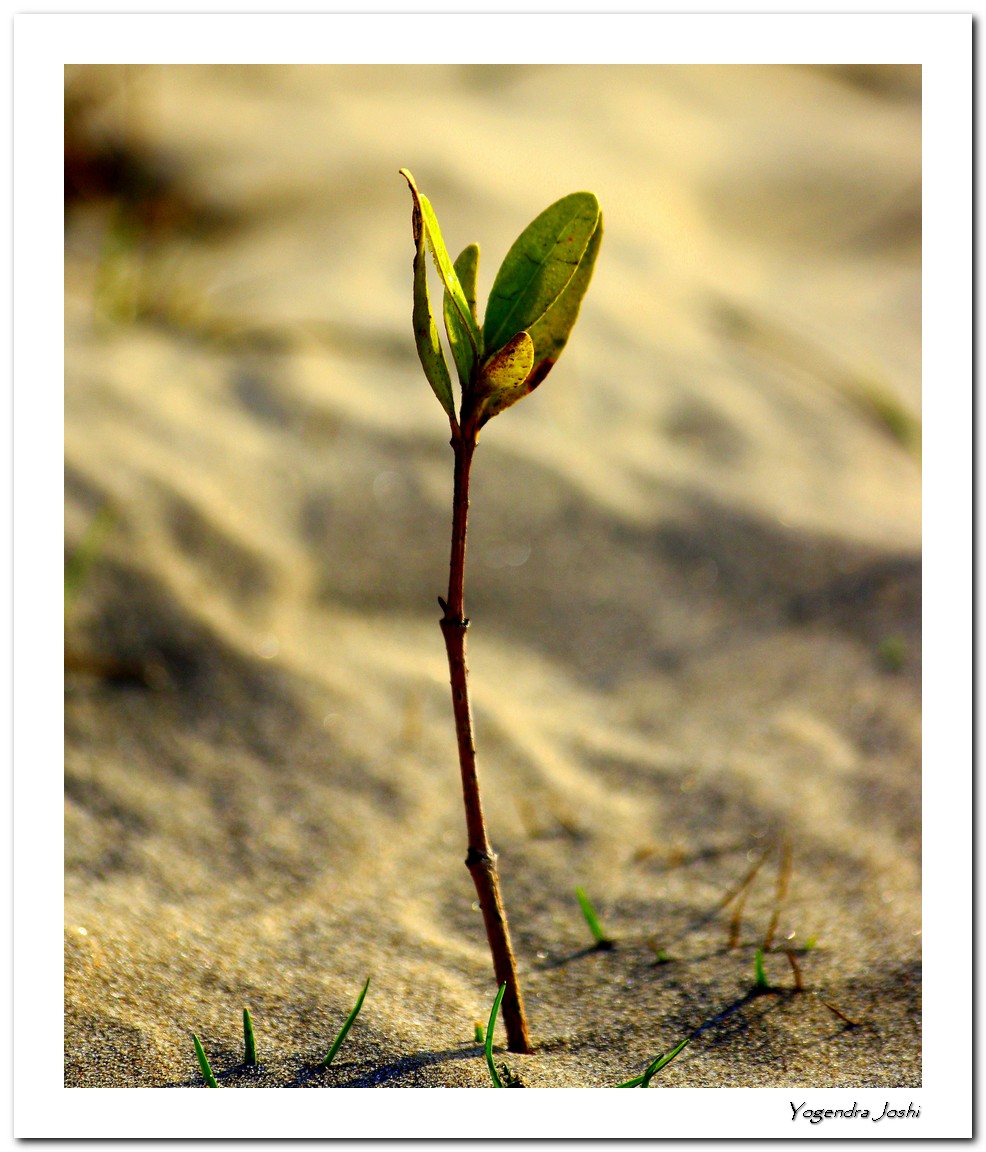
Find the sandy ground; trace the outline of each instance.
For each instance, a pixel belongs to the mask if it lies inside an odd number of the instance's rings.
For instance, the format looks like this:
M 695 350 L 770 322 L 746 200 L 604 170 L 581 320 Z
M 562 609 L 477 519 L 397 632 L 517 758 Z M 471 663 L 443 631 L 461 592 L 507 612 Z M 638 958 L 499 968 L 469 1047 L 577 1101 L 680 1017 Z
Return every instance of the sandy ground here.
M 109 525 L 66 616 L 65 1084 L 80 1086 L 201 1086 L 190 1033 L 201 1036 L 222 1086 L 485 1087 L 491 1082 L 473 1031 L 496 991 L 469 873 L 437 596 L 446 588 L 452 478 L 447 422 L 418 368 L 411 332 L 410 196 L 396 169 L 406 164 L 434 203 L 452 252 L 479 240 L 481 301 L 512 238 L 547 203 L 580 187 L 597 192 L 607 224 L 597 272 L 569 347 L 543 388 L 486 428 L 475 463 L 467 597 L 474 706 L 484 793 L 537 1053 L 499 1056 L 528 1087 L 605 1086 L 639 1074 L 653 1056 L 690 1034 L 690 1046 L 660 1077 L 670 1086 L 918 1086 L 920 1082 L 920 74 L 910 70 L 773 67 L 163 68 L 71 69 L 66 74 L 72 195 L 66 215 L 65 557 L 72 557 L 101 508 Z M 332 1068 L 314 1070 L 368 975 L 372 984 L 363 1011 Z M 573 892 L 586 888 L 617 947 L 594 951 Z M 241 1069 L 243 1005 L 253 1013 L 262 1067 Z M 766 942 L 767 994 L 753 995 L 755 950 Z

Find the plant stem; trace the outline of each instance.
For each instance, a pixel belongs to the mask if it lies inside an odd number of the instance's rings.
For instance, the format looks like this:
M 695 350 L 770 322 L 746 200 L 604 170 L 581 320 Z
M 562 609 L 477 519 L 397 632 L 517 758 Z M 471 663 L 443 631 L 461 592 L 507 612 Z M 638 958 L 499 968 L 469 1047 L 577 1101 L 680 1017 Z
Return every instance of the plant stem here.
M 466 637 L 469 621 L 464 615 L 464 582 L 470 470 L 477 439 L 473 431 L 456 432 L 451 441 L 455 456 L 452 531 L 448 598 L 441 603 L 445 614 L 440 622 L 447 650 L 466 819 L 468 844 L 466 864 L 476 888 L 492 955 L 497 986 L 506 984 L 502 1007 L 510 1052 L 528 1053 L 532 1050 L 505 910 L 500 892 L 496 858 L 488 838 L 479 789 L 466 663 Z

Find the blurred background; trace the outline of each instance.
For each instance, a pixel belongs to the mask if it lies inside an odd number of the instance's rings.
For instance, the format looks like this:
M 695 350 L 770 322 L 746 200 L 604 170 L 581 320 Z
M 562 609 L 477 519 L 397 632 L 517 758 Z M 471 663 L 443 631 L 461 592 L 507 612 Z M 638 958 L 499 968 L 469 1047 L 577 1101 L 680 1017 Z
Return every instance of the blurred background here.
M 411 329 L 411 199 L 397 169 L 408 166 L 435 207 L 450 251 L 480 242 L 479 309 L 512 239 L 552 200 L 582 187 L 597 193 L 606 220 L 602 252 L 572 340 L 544 386 L 485 429 L 474 472 L 467 592 L 478 738 L 492 831 L 522 914 L 515 928 L 524 965 L 562 923 L 552 895 L 596 879 L 629 925 L 704 908 L 757 848 L 787 837 L 803 864 L 801 893 L 858 957 L 911 988 L 919 897 L 921 69 L 892 66 L 123 66 L 65 68 L 66 865 L 68 928 L 68 1030 L 102 1037 L 104 1065 L 66 1040 L 72 1082 L 115 1083 L 111 1055 L 123 1051 L 136 1083 L 162 1083 L 184 1043 L 182 1004 L 210 1020 L 210 948 L 222 922 L 227 983 L 276 1011 L 285 969 L 314 1001 L 346 1000 L 369 955 L 408 1004 L 442 997 L 467 1015 L 486 971 L 465 869 L 447 681 L 436 600 L 446 585 L 452 475 L 447 422 L 418 366 Z M 360 947 L 315 973 L 306 958 L 332 922 Z M 106 1008 L 105 982 L 138 966 L 146 995 Z M 235 916 L 267 925 L 269 961 L 248 961 Z M 93 918 L 115 963 L 92 962 Z

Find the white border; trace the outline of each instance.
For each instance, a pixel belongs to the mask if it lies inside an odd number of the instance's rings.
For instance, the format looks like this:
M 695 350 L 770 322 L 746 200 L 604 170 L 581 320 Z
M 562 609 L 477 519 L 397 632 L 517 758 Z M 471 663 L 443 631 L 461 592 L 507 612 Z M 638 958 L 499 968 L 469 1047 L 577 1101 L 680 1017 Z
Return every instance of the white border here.
M 15 1132 L 17 1137 L 830 1137 L 905 1133 L 791 1124 L 788 1089 L 664 1090 L 661 1095 L 574 1100 L 572 1090 L 535 1090 L 499 1099 L 492 1113 L 461 1089 L 436 1105 L 431 1090 L 405 1089 L 370 1111 L 352 1095 L 297 1093 L 282 1105 L 256 1091 L 216 1097 L 190 1090 L 62 1088 L 62 952 L 61 764 L 63 762 L 60 683 L 62 532 L 61 153 L 62 65 L 67 62 L 920 62 L 924 67 L 925 336 L 925 940 L 926 953 L 923 1089 L 901 1092 L 806 1090 L 811 1107 L 847 1107 L 853 1100 L 882 1112 L 884 1101 L 922 1103 L 920 1128 L 905 1135 L 959 1137 L 971 1135 L 971 764 L 968 628 L 965 623 L 971 592 L 971 17 L 951 15 L 19 15 L 15 20 Z

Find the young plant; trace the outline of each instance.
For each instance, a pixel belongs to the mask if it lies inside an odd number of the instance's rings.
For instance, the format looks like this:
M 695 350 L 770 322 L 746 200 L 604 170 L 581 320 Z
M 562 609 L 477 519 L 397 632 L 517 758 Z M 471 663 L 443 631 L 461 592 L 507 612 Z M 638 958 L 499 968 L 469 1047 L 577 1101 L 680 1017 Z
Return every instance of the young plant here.
M 760 993 L 769 991 L 771 987 L 765 973 L 763 960 L 764 956 L 764 952 L 762 948 L 757 948 L 754 959 L 755 981 L 754 988 L 756 992 Z
M 193 1033 L 193 1040 L 197 1058 L 204 1079 L 208 1088 L 218 1088 L 218 1086 L 208 1058 L 200 1041 L 196 1034 Z
M 329 1067 L 340 1049 L 349 1031 L 360 1011 L 367 994 L 370 982 L 368 977 L 351 1012 L 336 1037 L 325 1058 L 317 1067 L 324 1069 Z
M 244 1064 L 250 1066 L 256 1066 L 257 1060 L 255 1038 L 251 1016 L 248 1008 L 244 1007 L 243 1013 L 244 1043 L 245 1054 L 244 1059 Z
M 691 1039 L 687 1037 L 670 1050 L 660 1055 L 651 1062 L 643 1074 L 615 1086 L 619 1088 L 649 1087 L 653 1077 L 679 1055 Z M 485 1056 L 494 1088 L 502 1088 L 506 1086 L 520 1086 L 516 1083 L 504 1085 L 493 1059 L 493 1034 L 498 1013 L 507 986 L 502 984 L 494 1000 L 489 1019 L 485 1044 Z M 509 1069 L 504 1068 L 504 1072 L 509 1076 Z
M 605 934 L 593 905 L 591 901 L 583 888 L 577 886 L 576 894 L 583 916 L 595 941 L 596 950 L 610 950 L 614 948 L 614 941 Z
M 668 1052 L 657 1057 L 648 1067 L 643 1074 L 616 1086 L 617 1088 L 649 1087 L 651 1079 L 681 1052 L 689 1042 L 689 1038 L 686 1038 Z
M 493 1056 L 493 1041 L 495 1024 L 507 986 L 504 982 L 500 987 L 494 1000 L 492 1007 L 486 1032 L 485 1045 L 485 1057 L 494 1087 L 499 1088 L 504 1087 L 494 1063 Z
M 497 869 L 484 818 L 477 772 L 466 659 L 466 633 L 470 622 L 464 613 L 464 586 L 470 470 L 480 430 L 492 418 L 524 397 L 541 383 L 566 345 L 592 274 L 602 235 L 602 218 L 596 197 L 590 192 L 575 192 L 552 204 L 525 229 L 511 247 L 494 280 L 481 327 L 475 305 L 479 247 L 473 243 L 451 262 L 432 205 L 418 190 L 410 171 L 401 169 L 412 194 L 412 229 L 414 242 L 412 323 L 421 366 L 449 420 L 454 458 L 451 550 L 447 598 L 438 598 L 443 614 L 440 622 L 448 658 L 468 839 L 466 863 L 477 891 L 492 955 L 496 983 L 505 986 L 503 1013 L 510 1051 L 532 1051 Z M 430 251 L 444 289 L 443 320 L 459 384 L 460 402 L 457 413 L 451 378 L 435 324 L 427 284 L 427 258 Z

